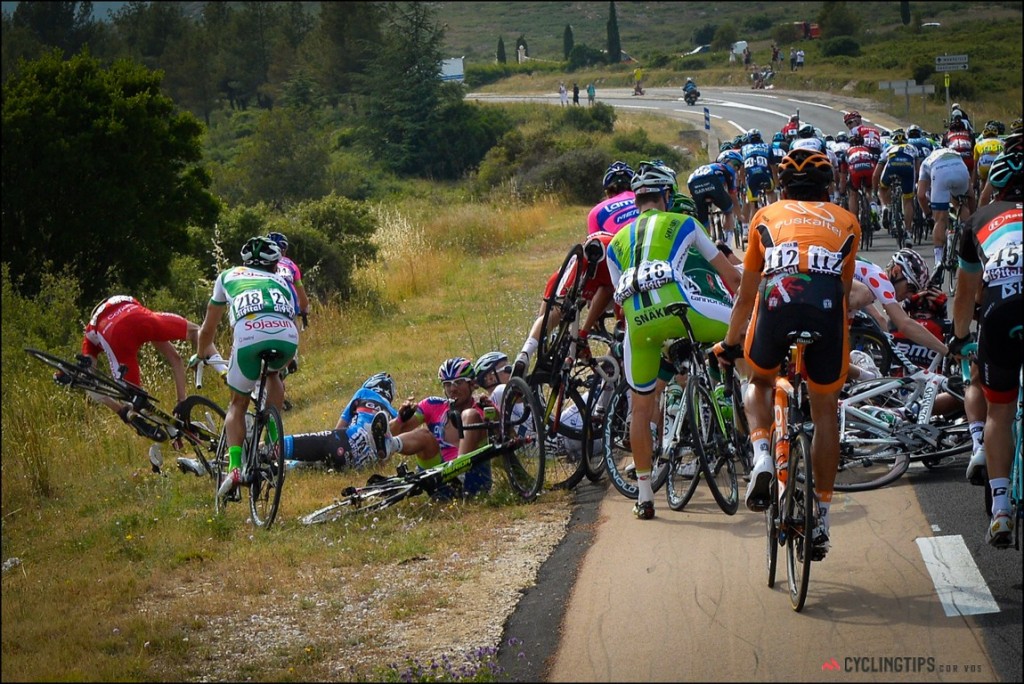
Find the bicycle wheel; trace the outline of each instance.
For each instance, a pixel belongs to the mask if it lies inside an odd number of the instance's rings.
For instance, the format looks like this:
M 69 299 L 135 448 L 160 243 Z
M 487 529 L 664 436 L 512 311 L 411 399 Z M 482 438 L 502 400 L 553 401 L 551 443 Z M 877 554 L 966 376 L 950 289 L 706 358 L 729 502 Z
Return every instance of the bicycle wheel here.
M 813 553 L 812 544 L 812 532 L 816 523 L 816 511 L 811 464 L 810 439 L 801 431 L 792 438 L 788 467 L 788 475 L 783 504 L 785 520 L 788 581 L 792 608 L 799 613 L 805 604 Z
M 855 452 L 842 448 L 834 487 L 835 491 L 858 492 L 874 490 L 895 482 L 907 471 L 910 461 L 906 453 L 890 446 L 881 446 L 870 452 Z
M 615 489 L 627 498 L 636 499 L 638 495 L 635 471 L 632 467 L 633 462 L 630 433 L 630 427 L 632 419 L 632 404 L 630 388 L 625 381 L 621 381 L 610 403 L 604 426 L 604 454 L 606 470 Z M 668 478 L 668 458 L 656 453 L 653 459 L 651 479 L 652 490 L 656 492 L 663 486 Z M 652 441 L 656 445 L 659 440 L 652 427 Z
M 668 474 L 666 482 L 666 491 L 668 506 L 675 511 L 683 510 L 694 494 L 702 476 L 701 459 L 692 444 L 692 431 L 687 420 L 687 411 L 685 403 L 680 409 L 680 415 L 674 416 L 670 430 L 674 437 L 669 451 Z M 668 416 L 664 420 L 671 420 Z
M 300 518 L 300 523 L 304 525 L 322 524 L 336 520 L 345 515 L 378 511 L 389 507 L 409 496 L 417 485 L 398 478 L 383 483 L 357 488 L 347 488 L 343 493 L 343 497 L 331 504 Z
M 943 256 L 943 268 L 948 284 L 949 293 L 955 296 L 957 284 L 958 254 L 958 241 L 960 230 L 959 225 L 953 227 L 951 226 L 948 232 L 947 242 Z
M 605 466 L 603 451 L 603 429 L 608 400 L 610 399 L 612 388 L 605 393 L 606 381 L 591 368 L 589 377 L 586 382 L 587 390 L 586 412 L 583 424 L 583 442 L 584 476 L 592 482 L 598 482 L 604 478 Z M 589 344 L 592 356 L 595 360 L 604 356 L 610 356 L 614 342 L 613 335 L 602 330 L 590 333 Z
M 575 388 L 579 384 L 571 371 L 567 373 L 559 369 L 553 376 L 556 385 L 532 376 L 537 381 L 532 387 L 540 409 L 539 415 L 545 426 L 545 456 L 544 489 L 571 489 L 584 477 L 586 466 L 582 443 L 585 437 L 583 426 L 586 421 L 586 402 Z M 570 426 L 564 418 L 571 409 L 583 419 L 575 426 Z
M 76 389 L 81 389 L 129 403 L 133 397 L 125 386 L 113 378 L 91 368 L 84 368 L 76 363 L 64 360 L 46 352 L 30 348 L 25 348 L 26 353 L 40 361 L 63 373 L 71 379 L 70 386 Z
M 535 376 L 541 376 L 552 373 L 561 366 L 570 342 L 569 336 L 570 328 L 577 314 L 582 289 L 584 272 L 583 263 L 584 255 L 582 246 L 577 244 L 569 250 L 557 274 L 552 292 L 545 295 L 541 332 L 536 353 Z M 554 318 L 558 318 L 556 326 L 553 330 Z
M 190 395 L 181 405 L 184 424 L 182 428 L 184 438 L 189 442 L 197 459 L 203 466 L 210 477 L 216 477 L 213 465 L 217 455 L 226 411 L 209 399 L 200 395 Z
M 779 486 L 777 477 L 773 477 L 771 481 L 770 490 L 771 491 L 769 508 L 764 512 L 766 531 L 766 556 L 767 584 L 768 588 L 774 588 L 776 579 L 778 564 L 778 550 L 781 543 L 779 530 L 780 510 Z M 776 454 L 776 436 L 773 430 L 770 454 Z
M 716 403 L 705 378 L 699 375 L 692 374 L 687 385 L 687 409 L 692 435 L 691 444 L 698 457 L 712 494 L 722 511 L 729 515 L 734 515 L 738 508 L 738 487 L 735 462 L 729 448 L 730 437 L 726 433 L 723 425 L 719 420 L 719 413 Z
M 270 528 L 275 520 L 278 510 L 285 477 L 284 438 L 283 422 L 276 407 L 268 405 L 257 419 L 255 438 L 249 448 L 251 462 L 250 475 L 252 479 L 249 488 L 250 513 L 254 524 L 259 527 Z
M 529 501 L 535 499 L 544 486 L 546 460 L 544 427 L 541 416 L 541 410 L 534 393 L 522 378 L 512 377 L 507 384 L 502 399 L 501 415 L 502 419 L 502 438 L 505 443 L 515 439 L 515 445 L 503 450 L 502 459 L 505 471 L 511 487 L 523 499 Z
M 876 328 L 858 325 L 854 325 L 849 329 L 850 350 L 859 350 L 869 354 L 883 377 L 889 375 L 892 363 L 892 350 L 887 336 Z

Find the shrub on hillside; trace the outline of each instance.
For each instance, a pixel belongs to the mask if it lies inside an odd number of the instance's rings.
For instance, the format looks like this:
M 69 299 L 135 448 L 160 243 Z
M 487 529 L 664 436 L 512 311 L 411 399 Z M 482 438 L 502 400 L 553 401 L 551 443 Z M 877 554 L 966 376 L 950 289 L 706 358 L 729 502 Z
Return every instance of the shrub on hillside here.
M 560 128 L 569 128 L 586 132 L 600 132 L 611 133 L 614 126 L 614 109 L 607 104 L 596 104 L 592 107 L 571 107 L 565 108 L 558 124 Z
M 823 41 L 820 48 L 822 55 L 827 57 L 838 56 L 858 56 L 860 53 L 860 45 L 858 41 L 848 36 L 842 36 L 830 39 Z
M 603 65 L 605 62 L 605 56 L 602 51 L 588 46 L 584 44 L 575 44 L 569 54 L 567 60 L 567 69 L 571 72 L 583 68 L 598 65 Z
M 530 169 L 519 178 L 524 191 L 534 196 L 538 196 L 548 193 L 556 193 L 570 203 L 577 204 L 593 204 L 600 200 L 602 195 L 600 180 L 603 176 L 611 159 L 606 151 L 590 147 L 585 149 L 574 149 L 542 163 Z

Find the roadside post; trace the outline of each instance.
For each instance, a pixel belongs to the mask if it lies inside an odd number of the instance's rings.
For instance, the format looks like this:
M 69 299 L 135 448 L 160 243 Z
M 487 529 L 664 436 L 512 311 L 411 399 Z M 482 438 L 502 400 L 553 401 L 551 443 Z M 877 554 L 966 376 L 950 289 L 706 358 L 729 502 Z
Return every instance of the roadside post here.
M 968 55 L 944 55 L 935 57 L 935 72 L 945 72 L 944 82 L 945 88 L 946 110 L 949 111 L 950 103 L 949 87 L 950 83 L 950 76 L 948 72 L 968 70 L 969 66 Z
M 710 112 L 708 107 L 703 107 L 704 119 L 704 126 L 706 137 L 706 146 L 709 163 L 713 158 L 712 154 L 711 137 Z

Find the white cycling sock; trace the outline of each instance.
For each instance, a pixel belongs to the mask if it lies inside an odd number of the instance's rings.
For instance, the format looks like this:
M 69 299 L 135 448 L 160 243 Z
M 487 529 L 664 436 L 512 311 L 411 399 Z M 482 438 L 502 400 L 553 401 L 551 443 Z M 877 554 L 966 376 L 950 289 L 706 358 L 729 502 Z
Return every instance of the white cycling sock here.
M 400 437 L 388 437 L 387 442 L 387 455 L 390 456 L 395 453 L 400 453 L 403 447 L 403 443 Z
M 651 471 L 643 471 L 637 470 L 638 502 L 653 501 L 654 497 L 652 486 L 650 481 Z
M 944 247 L 934 247 L 934 254 L 935 264 L 939 264 L 942 262 L 944 251 Z
M 992 515 L 1001 510 L 1006 511 L 1010 510 L 1008 498 L 1008 493 L 1010 481 L 1007 476 L 1002 478 L 994 478 L 989 481 L 992 494 L 992 502 L 991 511 Z
M 538 341 L 530 336 L 525 342 L 522 348 L 521 353 L 525 354 L 528 357 L 532 357 L 532 355 L 536 350 L 538 345 Z
M 973 452 L 977 452 L 981 448 L 983 441 L 984 425 L 985 425 L 984 421 L 972 421 L 969 425 L 969 429 L 973 444 Z

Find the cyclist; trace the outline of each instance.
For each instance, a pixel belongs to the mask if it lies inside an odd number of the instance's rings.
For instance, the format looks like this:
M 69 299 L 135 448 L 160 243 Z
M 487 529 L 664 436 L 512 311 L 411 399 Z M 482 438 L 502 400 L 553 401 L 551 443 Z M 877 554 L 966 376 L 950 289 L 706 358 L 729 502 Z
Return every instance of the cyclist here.
M 958 204 L 958 197 L 970 192 L 970 173 L 961 156 L 955 151 L 945 147 L 939 147 L 921 162 L 918 173 L 917 194 L 917 201 L 926 216 L 932 216 L 934 220 L 933 234 L 934 264 L 942 264 L 947 229 L 949 222 L 949 209 L 951 204 Z M 969 214 L 968 208 L 962 208 L 961 217 L 964 221 Z
M 605 198 L 590 210 L 587 222 L 588 230 L 590 234 L 600 231 L 613 233 L 633 219 L 639 213 L 636 209 L 632 191 L 629 186 L 634 171 L 627 163 L 620 161 L 615 161 L 608 168 L 603 179 Z
M 858 222 L 851 213 L 827 201 L 833 170 L 826 156 L 810 150 L 794 150 L 784 159 L 779 173 L 784 199 L 759 211 L 755 217 L 744 262 L 743 279 L 725 338 L 717 353 L 725 364 L 743 357 L 750 364 L 752 377 L 744 398 L 755 459 L 746 495 L 747 509 L 760 512 L 768 508 L 775 461 L 769 449 L 769 432 L 772 422 L 772 394 L 779 367 L 789 348 L 787 332 L 797 329 L 816 331 L 823 337 L 806 348 L 804 358 L 812 419 L 815 425 L 811 449 L 816 497 L 819 507 L 818 525 L 812 533 L 816 559 L 822 559 L 829 549 L 829 511 L 839 455 L 838 396 L 846 378 L 850 355 L 846 315 L 860 239 Z
M 798 114 L 794 114 L 789 117 L 789 121 L 784 125 L 780 131 L 786 139 L 795 138 L 799 127 L 800 126 Z
M 789 148 L 789 144 L 782 132 L 776 132 L 773 136 L 771 145 L 772 163 L 773 167 L 777 167 L 778 163 L 780 163 L 782 159 L 788 152 Z M 779 194 L 776 190 L 776 196 Z
M 1021 332 L 1024 321 L 1022 314 L 1022 264 L 1024 260 L 1021 205 L 1024 194 L 1024 152 L 1002 153 L 991 165 L 988 180 L 996 190 L 996 201 L 983 207 L 965 225 L 959 247 L 960 266 L 953 307 L 954 335 L 950 351 L 956 357 L 970 338 L 970 327 L 976 294 L 982 288 L 982 308 L 979 320 L 977 361 L 982 389 L 988 404 L 984 436 L 986 463 L 992 497 L 991 519 L 986 536 L 987 542 L 997 548 L 1008 548 L 1012 543 L 1014 521 L 1011 517 L 1008 497 L 1010 468 L 1013 456 L 1011 427 L 1015 414 L 1022 357 Z
M 1011 123 L 1011 133 L 1003 140 L 1004 148 L 1004 153 L 1024 152 L 1024 127 L 1019 117 Z M 989 203 L 994 191 L 992 184 L 986 180 L 979 201 L 979 205 L 985 205 Z
M 950 122 L 949 129 L 946 133 L 943 140 L 943 146 L 956 152 L 960 155 L 968 169 L 970 177 L 974 177 L 974 150 L 975 144 L 974 135 L 968 129 L 962 119 L 957 117 Z
M 890 145 L 883 154 L 883 158 L 876 167 L 872 177 L 873 192 L 880 195 L 884 206 L 888 206 L 892 200 L 890 189 L 890 184 L 893 178 L 898 179 L 902 190 L 901 200 L 904 220 L 903 236 L 908 244 L 898 244 L 897 247 L 905 247 L 911 242 L 907 238 L 907 221 L 913 218 L 914 183 L 920 163 L 915 147 L 909 143 L 905 133 L 902 129 L 897 129 L 892 133 Z M 893 231 L 898 229 L 893 225 Z
M 630 433 L 639 493 L 633 512 L 641 520 L 654 518 L 653 492 L 650 481 L 653 447 L 650 425 L 655 413 L 655 388 L 661 363 L 661 345 L 667 339 L 686 335 L 685 327 L 677 316 L 666 314 L 665 305 L 674 302 L 688 302 L 692 308 L 687 315 L 700 342 L 717 342 L 725 331 L 731 299 L 726 295 L 721 302 L 703 295 L 683 269 L 690 246 L 695 247 L 730 287 L 739 286 L 739 272 L 715 246 L 696 220 L 668 211 L 668 203 L 676 182 L 674 171 L 657 162 L 641 162 L 631 183 L 641 215 L 614 237 L 608 247 L 608 267 L 616 287 L 614 299 L 623 309 L 626 327 L 623 349 L 623 364 L 626 379 L 632 391 L 633 409 Z
M 921 128 L 915 124 L 911 124 L 906 131 L 908 142 L 917 148 L 918 156 L 922 160 L 928 156 L 934 149 L 930 140 L 924 136 Z
M 428 396 L 416 404 L 410 399 L 405 400 L 398 409 L 398 415 L 389 422 L 389 429 L 393 437 L 388 448 L 390 452 L 416 456 L 418 469 L 425 470 L 453 460 L 480 447 L 487 437 L 483 429 L 467 429 L 484 421 L 484 409 L 493 404 L 488 400 L 474 397 L 475 381 L 472 361 L 463 357 L 454 357 L 444 361 L 439 367 L 437 375 L 446 396 Z M 462 493 L 466 497 L 490 491 L 493 482 L 490 462 L 485 460 L 460 477 Z M 456 426 L 449 422 L 448 410 L 457 411 L 466 430 L 460 440 Z M 437 498 L 450 499 L 455 493 L 447 488 L 437 494 Z
M 849 130 L 851 136 L 855 135 L 859 135 L 863 142 L 862 144 L 869 149 L 874 156 L 876 163 L 880 157 L 882 144 L 880 132 L 876 128 L 863 124 L 863 119 L 858 111 L 852 110 L 844 115 L 844 122 Z
M 712 203 L 720 209 L 725 219 L 725 231 L 731 235 L 735 229 L 734 207 L 737 202 L 738 175 L 743 163 L 741 155 L 733 149 L 722 153 L 717 161 L 699 167 L 693 171 L 687 180 L 687 186 L 697 207 L 698 219 L 702 226 L 707 226 L 709 218 L 709 207 Z
M 282 256 L 279 262 L 277 272 L 291 282 L 296 292 L 299 309 L 298 315 L 302 318 L 303 329 L 308 325 L 308 297 L 302 281 L 301 271 L 298 266 L 287 254 L 289 243 L 286 236 L 279 232 L 270 232 L 267 236 L 277 244 L 281 250 Z M 298 359 L 297 354 L 288 366 L 286 374 L 296 372 L 298 368 Z M 291 402 L 285 397 L 282 401 L 282 405 L 285 410 L 291 410 Z
M 260 352 L 275 350 L 280 354 L 268 362 L 266 403 L 281 410 L 284 389 L 278 373 L 290 363 L 298 349 L 298 331 L 294 321 L 297 310 L 297 298 L 293 285 L 276 271 L 282 254 L 276 242 L 266 236 L 254 236 L 247 240 L 240 251 L 243 265 L 225 270 L 216 279 L 205 317 L 199 332 L 199 349 L 206 349 L 211 345 L 225 310 L 229 309 L 229 322 L 233 332 L 233 343 L 227 381 L 231 395 L 224 423 L 229 460 L 228 473 L 218 490 L 218 497 L 237 496 L 237 486 L 245 484 L 241 474 L 242 446 L 246 430 L 245 417 L 251 398 L 250 394 L 259 380 L 261 369 Z
M 83 335 L 81 353 L 87 357 L 91 368 L 97 368 L 99 353 L 105 353 L 113 376 L 142 387 L 138 353 L 144 344 L 151 343 L 171 366 L 177 402 L 183 401 L 187 394 L 184 362 L 172 342 L 185 340 L 197 346 L 199 326 L 177 314 L 151 311 L 133 297 L 125 295 L 107 297 L 93 309 Z M 158 442 L 167 438 L 159 429 L 147 422 L 129 414 L 130 406 L 109 397 L 90 393 L 90 398 L 110 408 L 125 423 L 132 426 L 139 435 Z M 212 343 L 201 348 L 216 367 L 221 368 L 227 365 Z M 149 450 L 153 471 L 159 473 L 162 466 L 162 457 L 158 448 Z M 59 370 L 53 377 L 60 383 L 66 377 Z M 123 365 L 124 375 L 119 374 Z
M 850 298 L 850 312 L 866 308 L 877 302 L 881 306 L 892 325 L 907 339 L 943 356 L 949 352 L 942 340 L 920 322 L 911 317 L 900 304 L 911 296 L 928 289 L 929 269 L 922 257 L 909 247 L 897 251 L 884 269 L 871 262 L 861 258 L 857 258 L 854 279 L 867 287 L 853 289 Z M 855 381 L 857 372 L 851 369 L 850 375 Z
M 836 160 L 837 184 L 837 189 L 838 193 L 837 198 L 845 196 L 846 192 L 846 178 L 848 170 L 846 157 L 850 147 L 849 136 L 846 131 L 839 131 L 834 137 L 833 142 L 828 146 Z
M 877 163 L 876 159 L 870 149 L 863 144 L 863 138 L 856 133 L 850 136 L 850 147 L 846 154 L 847 183 L 851 191 L 849 195 L 851 204 L 850 211 L 856 216 L 860 216 L 858 189 L 864 188 L 866 197 L 870 202 L 873 179 Z M 871 226 L 861 226 L 862 230 L 871 230 Z
M 391 375 L 385 372 L 379 372 L 369 377 L 353 395 L 341 413 L 334 429 L 315 433 L 289 435 L 284 438 L 285 459 L 307 462 L 326 462 L 336 470 L 370 467 L 390 456 L 398 444 L 388 433 L 388 422 L 398 415 L 392 404 L 396 393 L 395 383 Z
M 772 193 L 777 186 L 777 177 L 774 160 L 769 145 L 764 142 L 761 133 L 758 129 L 752 129 L 747 133 L 748 143 L 741 148 L 747 191 L 744 220 L 748 225 L 757 206 L 757 198 L 760 192 Z
M 971 177 L 971 187 L 977 190 L 985 184 L 992 162 L 1004 150 L 1004 142 L 998 138 L 998 131 L 999 121 L 988 121 L 982 132 L 981 137 L 975 145 L 973 154 L 974 168 Z

